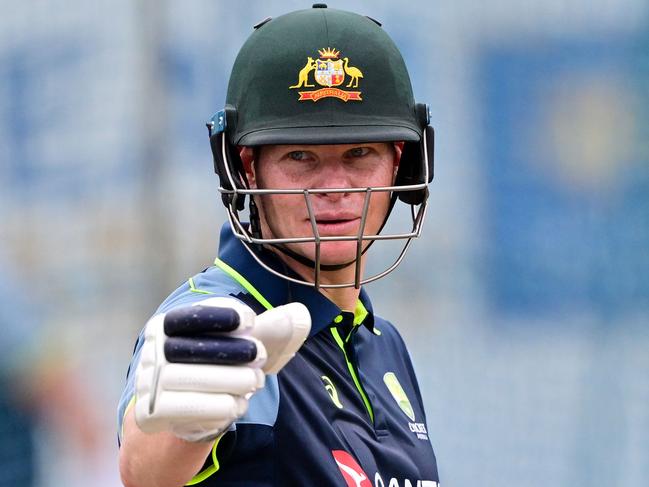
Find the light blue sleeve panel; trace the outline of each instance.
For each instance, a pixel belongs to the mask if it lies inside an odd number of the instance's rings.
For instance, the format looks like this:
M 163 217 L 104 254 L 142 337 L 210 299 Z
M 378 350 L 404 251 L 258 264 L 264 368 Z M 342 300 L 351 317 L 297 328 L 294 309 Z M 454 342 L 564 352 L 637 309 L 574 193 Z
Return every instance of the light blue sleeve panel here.
M 159 307 L 155 314 L 161 313 L 180 306 L 187 305 L 215 296 L 222 296 L 220 297 L 232 296 L 242 292 L 246 292 L 239 284 L 228 275 L 220 269 L 216 267 L 210 267 L 205 271 L 196 275 L 189 279 L 168 297 L 163 302 Z
M 238 283 L 218 268 L 211 267 L 204 272 L 198 274 L 190 279 L 170 295 L 159 307 L 154 314 L 162 313 L 185 305 L 189 305 L 208 298 L 217 296 L 226 297 L 235 297 L 241 293 L 248 294 Z M 237 422 L 273 425 L 276 419 L 279 405 L 279 389 L 276 376 L 266 376 L 266 386 L 250 399 L 248 412 Z M 118 405 L 118 439 L 121 443 L 122 426 L 127 407 L 135 393 L 135 372 L 140 359 L 141 349 L 144 342 L 143 330 L 141 331 L 136 343 L 132 359 L 128 369 L 126 383 Z
M 135 370 L 140 359 L 142 345 L 144 341 L 143 330 L 142 330 L 139 335 L 136 343 L 132 359 L 127 372 L 126 384 L 119 401 L 117 414 L 118 426 L 118 441 L 121 445 L 122 435 L 123 421 L 128 405 L 135 393 Z
M 235 424 L 256 424 L 261 425 L 274 426 L 278 415 L 280 395 L 277 375 L 267 375 L 264 388 L 258 391 L 250 398 L 248 410 Z

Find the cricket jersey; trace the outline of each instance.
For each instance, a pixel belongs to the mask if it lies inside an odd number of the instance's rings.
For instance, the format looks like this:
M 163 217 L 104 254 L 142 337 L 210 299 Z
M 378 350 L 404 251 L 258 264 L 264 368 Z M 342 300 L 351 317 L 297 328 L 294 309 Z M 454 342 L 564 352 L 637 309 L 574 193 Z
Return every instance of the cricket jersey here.
M 188 485 L 246 487 L 297 486 L 406 487 L 437 487 L 439 482 L 436 460 L 429 437 L 420 391 L 405 344 L 393 324 L 374 315 L 368 294 L 362 288 L 355 310 L 342 310 L 315 289 L 276 276 L 261 267 L 226 224 L 221 232 L 219 255 L 213 266 L 191 278 L 164 301 L 157 313 L 215 296 L 235 297 L 259 314 L 273 307 L 293 302 L 302 302 L 311 313 L 312 325 L 310 335 L 295 356 L 278 374 L 266 376 L 266 385 L 251 397 L 248 411 L 217 440 L 203 468 Z M 120 423 L 134 395 L 134 377 L 143 340 L 140 334 L 129 370 L 118 413 Z M 271 267 L 287 272 L 283 263 L 269 252 L 261 252 L 260 258 Z

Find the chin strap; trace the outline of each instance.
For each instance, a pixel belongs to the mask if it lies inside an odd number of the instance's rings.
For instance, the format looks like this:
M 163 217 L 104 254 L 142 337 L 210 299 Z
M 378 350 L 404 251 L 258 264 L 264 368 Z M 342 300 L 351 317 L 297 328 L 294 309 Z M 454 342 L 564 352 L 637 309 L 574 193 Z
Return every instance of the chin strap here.
M 312 269 L 316 269 L 316 262 L 300 254 L 281 244 L 257 244 L 256 246 L 259 251 L 266 246 L 275 249 L 298 262 Z M 250 229 L 252 237 L 258 239 L 263 238 L 259 221 L 259 215 L 258 210 L 253 198 L 250 197 L 249 207 L 250 225 Z M 343 269 L 356 263 L 355 259 L 348 262 L 340 264 L 320 264 L 320 271 L 335 271 Z M 394 192 L 391 197 L 388 211 L 377 233 L 378 235 L 385 226 L 397 200 L 397 196 Z M 363 256 L 376 240 L 371 240 L 365 249 L 361 253 Z

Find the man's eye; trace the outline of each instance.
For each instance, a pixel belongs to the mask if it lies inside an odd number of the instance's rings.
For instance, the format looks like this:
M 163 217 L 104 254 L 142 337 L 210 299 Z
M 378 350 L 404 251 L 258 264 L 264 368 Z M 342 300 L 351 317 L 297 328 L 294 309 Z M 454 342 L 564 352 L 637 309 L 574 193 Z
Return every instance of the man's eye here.
M 369 150 L 367 147 L 355 147 L 357 148 L 350 149 L 348 153 L 350 157 L 360 157 L 364 156 L 368 154 Z
M 300 161 L 306 159 L 306 153 L 303 151 L 293 151 L 288 154 L 288 156 L 291 160 Z

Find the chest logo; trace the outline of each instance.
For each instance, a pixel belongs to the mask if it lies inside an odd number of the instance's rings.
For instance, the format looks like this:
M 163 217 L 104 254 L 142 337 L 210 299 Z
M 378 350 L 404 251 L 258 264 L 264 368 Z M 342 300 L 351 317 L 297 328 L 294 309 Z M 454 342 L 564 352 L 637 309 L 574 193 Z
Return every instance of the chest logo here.
M 353 457 L 348 452 L 341 450 L 332 450 L 332 454 L 337 465 L 348 487 L 373 487 L 367 475 Z
M 357 101 L 362 101 L 361 92 L 345 90 L 336 87 L 342 85 L 347 75 L 351 79 L 344 88 L 358 88 L 359 79 L 363 78 L 363 74 L 359 68 L 349 65 L 349 57 L 339 59 L 340 51 L 328 47 L 318 50 L 319 58 L 307 57 L 306 64 L 299 70 L 297 83 L 288 89 L 314 88 L 317 86 L 310 81 L 310 74 L 314 71 L 313 80 L 323 88 L 310 91 L 298 91 L 300 96 L 298 101 L 305 101 L 310 100 L 315 103 L 322 98 L 337 98 L 345 102 L 350 100 Z
M 396 376 L 393 372 L 387 372 L 383 378 L 386 385 L 391 394 L 401 409 L 411 421 L 415 421 L 415 415 L 411 404 L 406 394 Z
M 321 378 L 325 386 L 325 389 L 328 393 L 332 401 L 340 410 L 343 406 L 339 399 L 336 388 L 331 380 L 327 376 L 323 375 Z

